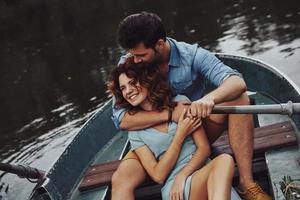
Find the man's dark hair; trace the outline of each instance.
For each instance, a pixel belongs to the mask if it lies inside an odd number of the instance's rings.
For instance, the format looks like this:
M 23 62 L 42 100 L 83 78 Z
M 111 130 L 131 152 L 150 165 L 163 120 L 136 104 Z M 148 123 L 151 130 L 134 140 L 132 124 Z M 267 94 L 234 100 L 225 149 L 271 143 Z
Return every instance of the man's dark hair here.
M 142 13 L 133 14 L 128 16 L 121 22 L 119 26 L 118 41 L 122 48 L 126 49 L 130 49 L 135 47 L 138 43 L 143 42 L 146 48 L 154 48 L 156 42 L 160 39 L 166 40 L 166 33 L 162 21 L 159 16 L 153 13 L 141 12 Z

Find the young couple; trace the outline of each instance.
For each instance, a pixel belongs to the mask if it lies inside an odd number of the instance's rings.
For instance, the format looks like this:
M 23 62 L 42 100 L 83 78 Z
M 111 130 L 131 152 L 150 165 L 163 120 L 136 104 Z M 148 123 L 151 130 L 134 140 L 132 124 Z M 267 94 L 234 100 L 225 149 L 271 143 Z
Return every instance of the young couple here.
M 129 137 L 132 149 L 126 156 L 113 176 L 112 183 L 112 199 L 134 199 L 134 189 L 145 180 L 147 174 L 156 182 L 163 184 L 162 195 L 163 199 L 230 199 L 230 191 L 233 172 L 233 162 L 231 157 L 227 155 L 221 155 L 203 166 L 209 155 L 210 151 L 209 144 L 213 143 L 221 134 L 224 130 L 228 129 L 230 144 L 235 156 L 240 176 L 238 190 L 243 199 L 264 200 L 272 199 L 254 182 L 252 175 L 253 133 L 253 121 L 251 115 L 220 115 L 210 114 L 214 105 L 249 105 L 249 99 L 245 92 L 246 86 L 239 73 L 225 65 L 212 54 L 196 45 L 192 45 L 167 38 L 160 18 L 152 13 L 143 12 L 126 17 L 121 23 L 119 29 L 119 44 L 130 53 L 120 59 L 119 66 L 112 71 L 109 87 L 115 98 L 115 103 L 113 107 L 113 119 L 117 127 L 129 130 Z M 218 87 L 204 96 L 205 79 Z M 188 106 L 182 103 L 190 100 L 192 103 Z

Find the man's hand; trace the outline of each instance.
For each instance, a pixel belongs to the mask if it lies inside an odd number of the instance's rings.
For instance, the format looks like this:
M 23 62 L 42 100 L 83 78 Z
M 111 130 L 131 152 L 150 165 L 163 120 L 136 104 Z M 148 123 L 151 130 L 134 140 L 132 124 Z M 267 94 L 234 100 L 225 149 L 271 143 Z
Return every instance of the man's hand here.
M 184 110 L 184 109 L 188 110 L 190 105 L 190 102 L 186 101 L 181 101 L 180 103 L 179 101 L 173 111 L 172 116 L 172 121 L 176 122 L 177 124 L 178 122 L 181 114 Z
M 215 104 L 214 99 L 209 96 L 204 96 L 204 97 L 196 101 L 192 102 L 189 109 L 188 116 L 190 116 L 200 118 L 205 118 L 209 116 L 210 115 Z

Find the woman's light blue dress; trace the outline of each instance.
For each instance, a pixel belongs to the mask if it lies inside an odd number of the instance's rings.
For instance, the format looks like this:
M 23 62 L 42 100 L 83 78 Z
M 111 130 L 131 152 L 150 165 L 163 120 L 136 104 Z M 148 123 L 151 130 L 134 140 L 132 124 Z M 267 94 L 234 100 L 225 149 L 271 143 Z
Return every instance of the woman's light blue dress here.
M 177 124 L 173 122 L 168 124 L 168 133 L 164 133 L 157 130 L 153 128 L 149 128 L 141 130 L 135 131 L 129 131 L 128 135 L 131 145 L 132 150 L 136 149 L 145 145 L 152 151 L 156 159 L 160 160 L 162 156 L 167 150 L 172 141 L 173 138 L 176 132 Z M 192 156 L 196 150 L 196 146 L 191 136 L 188 136 L 185 140 L 182 146 L 182 149 L 179 156 L 177 161 L 173 169 L 167 179 L 161 191 L 163 199 L 169 199 L 169 193 L 175 178 L 178 172 L 180 172 L 183 167 L 191 160 Z M 188 199 L 189 195 L 190 188 L 192 175 L 190 175 L 187 179 L 185 183 L 184 190 L 184 199 Z M 179 95 L 175 97 L 174 101 L 179 101 L 188 99 L 184 96 Z

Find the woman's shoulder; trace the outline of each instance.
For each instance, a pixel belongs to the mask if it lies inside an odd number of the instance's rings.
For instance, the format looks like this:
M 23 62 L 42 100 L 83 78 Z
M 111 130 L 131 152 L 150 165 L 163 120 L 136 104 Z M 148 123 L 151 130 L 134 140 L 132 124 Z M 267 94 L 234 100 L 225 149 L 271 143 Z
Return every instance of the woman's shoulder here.
M 132 131 L 128 131 L 128 138 L 131 139 L 140 139 L 139 134 L 140 136 L 140 130 L 136 130 Z
M 144 128 L 146 129 L 134 130 L 128 131 L 128 138 L 131 139 L 138 140 L 142 140 L 142 138 L 150 132 L 151 132 L 151 128 Z
M 189 98 L 184 95 L 177 95 L 173 97 L 173 101 L 176 102 L 182 101 L 186 101 L 190 102 Z

